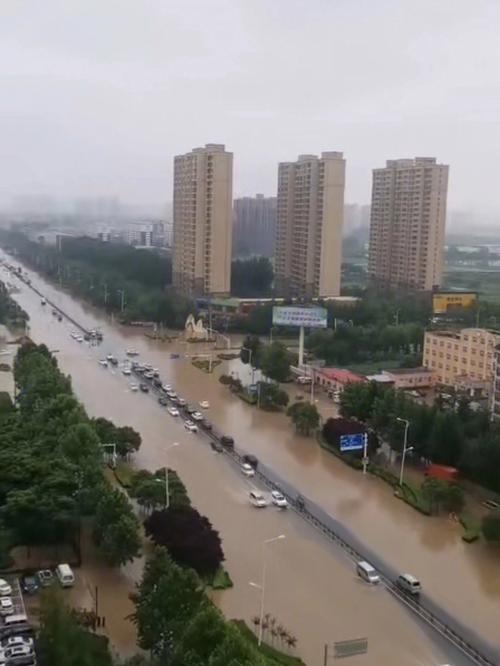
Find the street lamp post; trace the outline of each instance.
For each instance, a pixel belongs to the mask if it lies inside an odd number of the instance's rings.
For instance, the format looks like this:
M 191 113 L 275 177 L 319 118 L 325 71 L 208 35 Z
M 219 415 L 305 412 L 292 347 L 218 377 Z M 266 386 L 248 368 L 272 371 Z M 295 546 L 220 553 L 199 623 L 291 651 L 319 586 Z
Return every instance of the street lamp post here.
M 410 423 L 409 420 L 398 417 L 395 419 L 400 422 L 405 424 L 404 436 L 402 458 L 400 472 L 399 481 L 399 485 L 402 486 L 403 482 L 404 468 L 406 455 L 407 451 L 413 450 L 413 447 L 407 447 L 408 431 Z
M 286 534 L 282 534 L 275 537 L 263 541 L 262 546 L 262 574 L 261 585 L 250 581 L 250 585 L 260 590 L 261 595 L 260 604 L 260 614 L 258 642 L 259 648 L 262 644 L 263 632 L 264 604 L 265 604 L 265 593 L 267 565 L 266 555 L 267 551 L 266 546 L 272 543 L 286 538 Z
M 165 510 L 169 510 L 170 499 L 169 486 L 168 469 L 168 465 L 165 460 L 165 477 L 164 481 L 165 487 Z M 179 442 L 174 442 L 165 449 L 167 450 L 179 446 Z M 156 479 L 156 481 L 161 483 L 163 481 L 160 479 Z

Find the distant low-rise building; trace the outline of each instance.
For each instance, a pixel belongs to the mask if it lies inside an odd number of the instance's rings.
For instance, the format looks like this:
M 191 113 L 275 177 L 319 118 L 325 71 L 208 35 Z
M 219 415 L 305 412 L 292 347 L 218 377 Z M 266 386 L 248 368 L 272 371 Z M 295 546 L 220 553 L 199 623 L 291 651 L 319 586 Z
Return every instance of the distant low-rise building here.
M 339 368 L 323 368 L 314 371 L 314 380 L 316 384 L 322 387 L 326 390 L 341 392 L 349 384 L 366 382 L 366 378 L 360 375 L 354 373 L 347 369 Z
M 436 373 L 432 370 L 425 367 L 420 367 L 416 368 L 400 368 L 388 370 L 383 370 L 381 374 L 389 381 L 394 389 L 399 390 L 428 388 L 434 386 L 436 382 Z
M 476 328 L 468 328 L 457 331 L 426 331 L 424 339 L 423 363 L 426 368 L 435 371 L 437 383 L 468 391 L 473 395 L 480 393 L 490 394 L 494 372 L 494 360 L 495 348 L 500 342 L 500 332 Z

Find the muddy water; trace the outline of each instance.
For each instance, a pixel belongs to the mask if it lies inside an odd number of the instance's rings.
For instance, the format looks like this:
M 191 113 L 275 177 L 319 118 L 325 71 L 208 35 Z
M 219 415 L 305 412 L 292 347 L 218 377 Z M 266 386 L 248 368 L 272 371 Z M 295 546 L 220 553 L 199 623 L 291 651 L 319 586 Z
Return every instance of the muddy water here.
M 71 325 L 54 321 L 49 306 L 42 307 L 37 296 L 25 288 L 16 298 L 31 315 L 31 336 L 57 350 L 61 368 L 72 376 L 75 390 L 91 415 L 101 415 L 137 428 L 143 435 L 143 445 L 137 456 L 137 465 L 153 469 L 168 464 L 179 471 L 196 506 L 209 517 L 223 538 L 227 566 L 236 587 L 217 596 L 217 602 L 228 616 L 250 620 L 259 609 L 259 591 L 248 584 L 261 581 L 262 540 L 284 533 L 287 538 L 268 546 L 268 579 L 265 608 L 298 637 L 299 652 L 310 666 L 322 665 L 323 643 L 366 635 L 369 640 L 369 658 L 355 658 L 349 663 L 382 665 L 468 663 L 451 652 L 449 647 L 414 621 L 383 589 L 368 588 L 355 575 L 353 565 L 293 514 L 270 508 L 258 511 L 248 505 L 246 495 L 250 485 L 226 459 L 213 453 L 200 436 L 190 435 L 149 396 L 129 392 L 127 379 L 118 371 L 98 367 L 97 358 L 111 351 L 123 359 L 126 347 L 137 347 L 142 357 L 160 369 L 163 378 L 192 403 L 207 398 L 210 402 L 209 418 L 254 453 L 355 530 L 359 536 L 399 568 L 419 575 L 427 592 L 491 640 L 497 640 L 499 623 L 500 557 L 483 547 L 463 545 L 455 526 L 441 519 L 427 519 L 395 500 L 385 486 L 372 479 L 364 479 L 319 449 L 313 441 L 293 436 L 285 416 L 258 412 L 232 396 L 215 380 L 219 373 L 237 369 L 242 377 L 248 371 L 236 361 L 223 363 L 212 377 L 194 368 L 187 360 L 170 360 L 170 351 L 184 348 L 181 343 L 163 344 L 145 339 L 140 332 L 119 330 L 98 314 L 37 280 L 43 291 L 89 328 L 100 324 L 106 338 L 100 350 L 79 344 L 70 338 Z M 167 452 L 166 447 L 175 440 L 181 444 Z M 111 611 L 115 599 L 106 600 Z

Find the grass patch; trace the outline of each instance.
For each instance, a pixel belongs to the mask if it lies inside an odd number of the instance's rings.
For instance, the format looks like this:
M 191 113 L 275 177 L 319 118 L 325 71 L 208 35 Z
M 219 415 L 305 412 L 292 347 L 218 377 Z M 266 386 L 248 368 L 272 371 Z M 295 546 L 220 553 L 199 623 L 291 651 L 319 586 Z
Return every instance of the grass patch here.
M 270 666 L 306 666 L 304 662 L 299 658 L 288 655 L 275 648 L 263 643 L 259 649 L 262 655 L 268 659 Z M 244 638 L 257 645 L 257 638 L 243 620 L 232 620 L 233 624 L 237 627 Z
M 401 362 L 405 356 L 402 356 L 397 359 L 382 360 L 349 365 L 348 369 L 352 372 L 359 374 L 374 374 L 384 370 L 388 370 L 400 368 Z
M 464 533 L 461 538 L 467 543 L 472 543 L 479 539 L 481 535 L 481 527 L 480 522 L 478 518 L 464 511 L 459 517 L 459 521 L 464 529 Z
M 215 590 L 221 590 L 228 589 L 233 587 L 233 582 L 228 572 L 221 566 L 217 571 L 212 578 L 205 581 L 208 586 Z
M 210 362 L 209 360 L 203 359 L 204 360 L 196 359 L 192 359 L 192 365 L 197 368 L 207 373 L 213 372 L 214 368 L 218 366 L 222 361 L 218 359 L 214 359 Z
M 119 462 L 116 467 L 113 471 L 114 476 L 118 482 L 123 488 L 128 489 L 131 487 L 133 478 L 136 472 L 131 468 L 129 464 L 123 462 Z

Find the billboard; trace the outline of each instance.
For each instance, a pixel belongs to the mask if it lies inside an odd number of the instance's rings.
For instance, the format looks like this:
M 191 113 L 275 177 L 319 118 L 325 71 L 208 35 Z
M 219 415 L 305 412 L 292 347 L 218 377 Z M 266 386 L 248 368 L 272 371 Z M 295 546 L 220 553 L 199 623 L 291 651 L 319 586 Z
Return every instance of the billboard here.
M 273 306 L 273 325 L 292 326 L 311 328 L 327 328 L 327 309 L 320 307 L 316 307 L 280 306 Z
M 345 452 L 361 450 L 364 448 L 365 442 L 365 433 L 360 433 L 356 434 L 352 434 L 342 435 L 340 438 L 340 451 Z
M 450 291 L 448 292 L 443 291 L 434 293 L 432 298 L 433 314 L 446 314 L 447 312 L 469 308 L 475 305 L 477 301 L 477 292 L 458 292 Z

